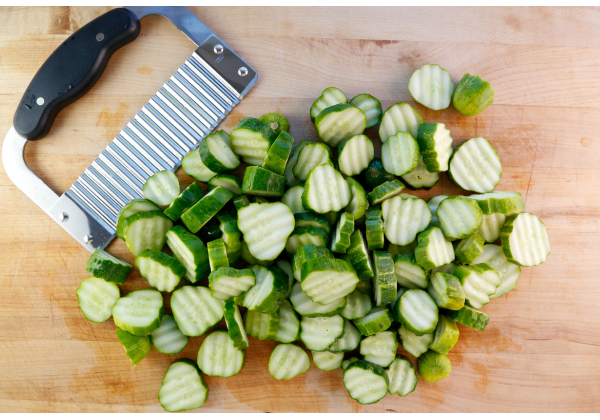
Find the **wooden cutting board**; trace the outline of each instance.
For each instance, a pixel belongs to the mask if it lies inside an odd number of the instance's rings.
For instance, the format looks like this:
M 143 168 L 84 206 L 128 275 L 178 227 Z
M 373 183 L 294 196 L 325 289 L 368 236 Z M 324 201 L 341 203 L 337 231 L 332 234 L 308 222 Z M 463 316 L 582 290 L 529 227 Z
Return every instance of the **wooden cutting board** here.
M 289 118 L 295 139 L 318 139 L 307 113 L 312 102 L 327 86 L 337 86 L 350 97 L 367 91 L 380 99 L 385 108 L 398 101 L 412 101 L 407 88 L 410 74 L 425 63 L 439 63 L 449 71 L 456 84 L 466 71 L 490 81 L 496 92 L 495 103 L 478 117 L 464 118 L 452 109 L 435 112 L 415 105 L 427 122 L 445 122 L 457 144 L 477 135 L 489 139 L 501 156 L 504 172 L 498 190 L 521 191 L 528 211 L 535 213 L 546 223 L 553 251 L 546 264 L 523 270 L 517 289 L 483 307 L 491 319 L 484 333 L 460 327 L 460 340 L 449 356 L 454 368 L 449 379 L 433 384 L 420 380 L 416 391 L 407 397 L 388 396 L 375 405 L 362 406 L 351 400 L 342 384 L 340 370 L 324 372 L 312 367 L 308 373 L 281 383 L 269 376 L 266 362 L 275 342 L 252 340 L 242 372 L 228 379 L 207 377 L 211 395 L 200 411 L 478 411 L 600 411 L 600 402 L 600 140 L 600 10 L 585 8 L 224 8 L 196 8 L 192 10 L 259 72 L 259 83 L 220 126 L 230 131 L 242 117 L 278 111 Z M 89 254 L 8 180 L 4 170 L 0 171 L 0 411 L 162 411 L 156 397 L 167 366 L 179 356 L 167 356 L 154 351 L 134 369 L 116 338 L 112 320 L 96 325 L 83 319 L 74 292 L 87 274 L 84 267 Z M 143 18 L 140 38 L 115 54 L 100 81 L 85 97 L 60 113 L 47 139 L 27 145 L 26 159 L 31 168 L 58 194 L 67 189 L 116 134 L 193 51 L 193 44 L 160 16 Z M 2 8 L 0 18 L 0 134 L 9 129 L 16 106 L 33 75 L 57 45 L 107 8 L 62 7 L 58 8 Z M 461 193 L 446 176 L 430 192 L 418 191 L 420 197 Z M 122 240 L 115 240 L 107 250 L 133 263 L 132 257 Z M 123 288 L 123 294 L 146 285 L 136 270 Z M 181 356 L 195 358 L 202 339 L 193 337 Z M 192 181 L 184 174 L 179 175 L 183 185 Z

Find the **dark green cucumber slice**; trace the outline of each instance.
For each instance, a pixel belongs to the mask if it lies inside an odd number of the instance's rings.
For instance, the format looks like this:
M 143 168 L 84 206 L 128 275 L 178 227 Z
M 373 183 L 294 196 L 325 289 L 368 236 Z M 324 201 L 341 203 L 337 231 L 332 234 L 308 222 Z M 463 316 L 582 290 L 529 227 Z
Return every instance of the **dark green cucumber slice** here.
M 391 181 L 397 178 L 394 175 L 389 173 L 385 170 L 383 166 L 382 159 L 375 157 L 369 163 L 366 169 L 360 174 L 359 178 L 361 182 L 362 186 L 368 190 L 373 190 L 373 189 L 387 181 Z
M 400 194 L 405 186 L 400 180 L 396 179 L 391 181 L 387 181 L 380 185 L 374 188 L 373 191 L 368 194 L 368 198 L 371 205 L 374 206 L 393 196 Z
M 285 169 L 293 147 L 294 137 L 293 137 L 285 131 L 280 132 L 274 142 L 269 149 L 263 165 L 263 168 L 280 175 L 284 175 Z
M 182 214 L 181 219 L 188 229 L 194 233 L 198 232 L 210 219 L 218 213 L 233 196 L 231 192 L 222 187 L 219 186 L 207 194 L 193 206 L 184 213 Z
M 449 131 L 443 123 L 425 123 L 420 125 L 417 140 L 423 159 L 425 166 L 429 172 L 439 172 L 448 170 L 448 163 L 453 151 L 452 145 L 453 141 Z
M 350 238 L 354 230 L 354 220 L 353 215 L 345 211 L 340 217 L 335 231 L 332 236 L 330 249 L 336 253 L 345 253 L 350 245 L 351 241 Z
M 220 186 L 233 193 L 236 197 L 242 194 L 242 185 L 240 181 L 236 176 L 228 174 L 217 174 L 211 178 L 208 182 L 208 191 L 211 191 Z
M 325 230 L 329 234 L 331 229 L 330 225 L 326 217 L 320 214 L 315 213 L 311 212 L 301 212 L 294 214 L 295 223 L 295 227 L 298 228 L 310 226 L 317 228 L 321 228 Z
M 229 335 L 235 347 L 241 350 L 243 350 L 249 347 L 249 343 L 245 329 L 243 320 L 238 306 L 233 299 L 230 299 L 225 302 L 224 311 L 224 315 Z
M 453 261 L 455 257 L 454 249 L 451 242 L 446 239 L 440 228 L 436 227 L 431 227 L 426 229 L 418 234 L 418 244 L 415 250 L 415 258 L 417 263 L 426 270 L 430 270 L 437 267 L 447 264 Z
M 278 308 L 277 310 L 269 314 L 248 310 L 244 316 L 244 323 L 247 334 L 261 340 L 274 339 L 279 329 L 280 317 L 280 311 Z
M 310 259 L 314 258 L 323 257 L 333 258 L 333 253 L 328 249 L 326 247 L 313 244 L 309 244 L 302 247 L 298 248 L 293 257 L 292 264 L 292 269 L 294 274 L 294 278 L 298 281 L 301 281 L 301 268 L 304 263 Z
M 237 220 L 227 213 L 222 213 L 217 215 L 217 219 L 219 222 L 219 228 L 222 234 L 222 238 L 224 242 L 229 263 L 229 265 L 234 266 L 238 263 L 241 253 L 242 240 L 241 239 L 241 232 L 238 228 L 237 224 Z
M 494 97 L 495 93 L 491 87 L 490 83 L 485 81 L 479 76 L 473 76 L 468 73 L 466 73 L 461 80 L 456 89 L 453 96 L 453 107 L 464 116 L 473 116 L 482 112 L 490 105 L 494 102 Z
M 383 307 L 375 307 L 366 315 L 352 321 L 362 335 L 369 336 L 388 329 L 391 325 L 393 320 L 387 308 Z
M 229 261 L 227 255 L 225 244 L 222 238 L 218 238 L 208 243 L 207 245 L 209 261 L 211 272 L 213 272 L 221 267 L 229 267 Z
M 86 270 L 94 277 L 105 280 L 112 283 L 123 284 L 126 280 L 132 268 L 130 264 L 123 260 L 113 256 L 107 252 L 96 248 L 86 263 Z
M 347 250 L 346 254 L 343 258 L 350 263 L 356 272 L 359 279 L 363 281 L 370 279 L 374 276 L 374 273 L 369 254 L 368 249 L 361 231 L 356 229 L 350 237 L 350 245 Z
M 373 280 L 374 290 L 374 301 L 376 306 L 382 306 L 390 304 L 396 300 L 397 284 L 397 280 L 394 271 L 394 263 L 390 253 L 383 251 L 373 251 L 373 263 L 375 270 L 374 272 L 375 276 Z
M 366 219 L 365 221 L 367 245 L 369 250 L 380 249 L 384 247 L 384 243 L 385 241 L 382 216 L 382 211 L 380 207 L 370 207 L 365 214 Z
M 351 177 L 347 177 L 346 180 L 350 189 L 351 195 L 351 199 L 349 203 L 343 210 L 350 213 L 354 216 L 354 220 L 357 221 L 363 217 L 369 205 L 366 192 L 360 183 Z
M 245 194 L 270 197 L 281 197 L 284 193 L 286 182 L 286 178 L 283 176 L 258 166 L 248 166 L 245 171 L 242 183 L 242 192 Z
M 164 214 L 172 220 L 177 221 L 181 216 L 185 212 L 204 196 L 204 193 L 199 185 L 194 182 L 192 182 L 170 205 L 167 209 L 164 210 Z

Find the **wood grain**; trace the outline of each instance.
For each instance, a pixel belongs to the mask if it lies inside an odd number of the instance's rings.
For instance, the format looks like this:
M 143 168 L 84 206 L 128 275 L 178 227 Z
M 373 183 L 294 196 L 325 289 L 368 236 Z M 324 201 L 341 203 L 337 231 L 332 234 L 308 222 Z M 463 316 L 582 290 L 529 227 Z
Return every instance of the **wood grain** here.
M 416 105 L 426 121 L 445 122 L 457 144 L 477 134 L 490 140 L 502 159 L 504 171 L 498 190 L 521 190 L 528 211 L 538 214 L 548 228 L 553 251 L 546 264 L 524 269 L 516 290 L 484 307 L 492 320 L 484 333 L 461 327 L 461 339 L 449 355 L 453 365 L 452 376 L 434 385 L 420 380 L 416 391 L 405 398 L 389 396 L 372 406 L 361 406 L 351 400 L 342 385 L 340 371 L 322 372 L 315 368 L 291 381 L 277 382 L 267 372 L 268 354 L 275 344 L 252 339 L 243 371 L 230 379 L 207 378 L 211 395 L 200 411 L 392 411 L 397 412 L 600 411 L 600 289 L 598 280 L 600 243 L 600 40 L 597 35 L 599 8 L 196 8 L 191 9 L 258 71 L 261 81 L 221 125 L 229 131 L 243 116 L 258 116 L 266 112 L 280 112 L 289 117 L 296 140 L 317 138 L 308 116 L 309 106 L 323 88 L 334 84 L 350 96 L 366 91 L 381 99 L 384 108 L 398 101 L 411 101 L 406 82 L 415 69 L 428 62 L 439 63 L 449 70 L 456 83 L 466 71 L 489 79 L 496 92 L 496 103 L 478 117 L 464 118 L 451 109 L 437 113 Z M 87 274 L 84 267 L 88 254 L 13 185 L 0 168 L 0 268 L 0 411 L 62 412 L 119 411 L 135 412 L 162 411 L 156 397 L 164 371 L 177 356 L 166 356 L 154 351 L 137 367 L 131 367 L 115 337 L 113 321 L 93 325 L 81 316 L 74 293 Z M 60 113 L 48 138 L 27 145 L 26 161 L 58 194 L 66 190 L 136 112 L 190 54 L 194 45 L 161 17 L 144 17 L 140 38 L 116 53 L 99 82 L 84 98 Z M 103 7 L 43 7 L 37 8 L 3 8 L 0 14 L 0 132 L 7 132 L 19 99 L 38 68 L 59 43 L 84 24 L 108 9 Z M 462 192 L 445 177 L 430 192 L 418 191 L 420 197 Z M 107 250 L 133 263 L 133 258 L 122 241 L 116 239 Z M 202 339 L 193 337 L 181 356 L 195 358 Z M 126 292 L 145 286 L 137 270 L 122 290 Z M 179 178 L 184 185 L 191 181 L 184 173 Z

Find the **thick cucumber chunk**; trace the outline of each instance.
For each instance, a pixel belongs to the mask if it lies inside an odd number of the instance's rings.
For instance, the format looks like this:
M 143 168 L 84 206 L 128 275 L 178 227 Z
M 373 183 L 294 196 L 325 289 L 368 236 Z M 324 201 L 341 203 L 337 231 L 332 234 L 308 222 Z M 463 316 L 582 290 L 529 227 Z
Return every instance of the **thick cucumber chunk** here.
M 202 140 L 199 145 L 198 148 L 202 161 L 208 169 L 214 172 L 221 172 L 235 169 L 239 166 L 240 162 L 237 156 L 230 148 L 230 136 L 223 130 L 212 132 Z
M 434 268 L 454 261 L 455 253 L 451 242 L 446 239 L 440 228 L 436 227 L 431 227 L 418 234 L 418 244 L 415 250 L 415 258 L 417 263 L 426 270 L 430 270 Z
M 460 309 L 456 311 L 450 310 L 444 311 L 444 315 L 451 319 L 455 320 L 462 325 L 470 327 L 475 329 L 479 331 L 483 331 L 486 327 L 489 321 L 489 317 L 488 315 L 473 308 L 469 306 L 465 305 Z
M 425 166 L 429 172 L 439 172 L 448 170 L 448 163 L 453 151 L 452 145 L 453 141 L 449 131 L 443 123 L 424 123 L 419 128 L 417 140 L 423 159 Z
M 323 305 L 313 302 L 302 289 L 300 283 L 294 283 L 290 297 L 291 304 L 292 304 L 295 311 L 299 314 L 304 317 L 331 316 L 339 314 L 346 306 L 346 298 L 341 298 L 327 305 Z
M 395 394 L 404 397 L 415 390 L 418 382 L 418 378 L 413 365 L 405 356 L 397 356 L 386 372 L 388 376 L 389 380 L 388 392 L 391 394 Z
M 430 295 L 436 303 L 438 307 L 454 310 L 458 310 L 464 306 L 465 298 L 465 293 L 458 278 L 451 274 L 439 272 L 431 274 L 430 283 L 427 290 Z
M 109 282 L 102 279 L 92 277 L 85 280 L 81 283 L 76 292 L 79 306 L 85 318 L 95 323 L 104 322 L 112 316 L 112 309 L 115 303 L 120 297 L 120 291 L 118 287 L 115 283 Z
M 143 187 L 143 193 L 146 198 L 159 205 L 166 206 L 172 203 L 180 193 L 180 187 L 179 182 L 176 176 L 173 172 L 166 170 L 159 171 L 150 176 L 146 181 Z
M 329 164 L 323 164 L 316 167 L 309 173 L 302 196 L 302 203 L 304 208 L 322 214 L 334 211 L 338 211 L 349 204 L 351 198 L 350 193 L 350 189 L 342 175 Z
M 478 230 L 481 225 L 483 220 L 481 211 L 476 201 L 468 197 L 460 196 L 452 196 L 441 201 L 437 209 L 436 216 L 439 221 L 440 227 L 445 237 L 451 240 L 462 239 L 469 236 Z
M 166 233 L 167 243 L 173 254 L 186 269 L 185 277 L 191 282 L 194 283 L 210 274 L 210 269 L 207 249 L 199 238 L 188 232 L 183 226 L 175 226 Z
M 398 345 L 395 331 L 382 331 L 363 339 L 360 344 L 360 354 L 364 356 L 364 359 L 383 367 L 387 367 L 395 360 Z
M 416 138 L 418 134 L 418 128 L 424 121 L 420 114 L 411 106 L 406 103 L 402 102 L 390 106 L 385 112 L 382 117 L 379 129 L 379 136 L 382 142 L 383 143 L 387 142 L 388 138 L 399 132 L 407 132 L 414 138 Z
M 355 230 L 351 236 L 350 241 L 350 245 L 346 252 L 344 259 L 351 264 L 360 280 L 366 280 L 371 279 L 374 275 L 373 269 L 367 246 L 360 230 Z
M 493 268 L 497 271 L 500 278 L 501 284 L 493 295 L 489 296 L 492 298 L 497 298 L 502 296 L 515 288 L 521 273 L 521 267 L 508 261 L 501 247 L 496 245 L 484 245 L 482 249 L 482 253 L 471 263 L 476 264 L 485 263 Z
M 94 277 L 118 284 L 123 284 L 126 280 L 132 268 L 132 266 L 125 261 L 111 255 L 107 252 L 96 248 L 86 263 L 86 270 Z
M 224 311 L 224 316 L 226 323 L 229 336 L 232 341 L 234 346 L 238 349 L 243 350 L 249 347 L 249 343 L 245 329 L 243 320 L 238 305 L 231 299 L 225 302 Z
M 361 339 L 361 334 L 355 326 L 348 319 L 344 319 L 344 332 L 342 336 L 335 341 L 335 343 L 330 346 L 328 351 L 333 352 L 346 352 L 355 350 L 359 346 Z
M 374 206 L 380 203 L 389 198 L 397 195 L 401 193 L 404 188 L 404 184 L 399 180 L 396 179 L 391 181 L 387 181 L 380 185 L 374 188 L 373 191 L 368 194 L 369 202 Z
M 350 104 L 359 108 L 366 115 L 367 119 L 367 128 L 374 126 L 380 122 L 382 113 L 382 109 L 380 101 L 371 95 L 366 93 L 364 94 L 360 94 L 351 99 Z
M 233 297 L 239 296 L 251 289 L 255 284 L 255 272 L 251 269 L 237 269 L 223 266 L 210 273 L 209 278 L 209 286 L 211 290 L 211 295 L 215 298 L 225 301 Z
M 213 177 L 217 174 L 216 173 L 207 168 L 202 161 L 199 150 L 195 149 L 190 152 L 183 158 L 182 163 L 182 167 L 185 173 L 198 181 L 206 183 Z
M 332 237 L 330 248 L 333 252 L 338 253 L 345 253 L 350 245 L 350 238 L 354 230 L 354 218 L 351 214 L 347 212 L 343 212 L 339 220 L 335 231 Z
M 204 193 L 199 185 L 194 182 L 192 182 L 170 205 L 167 209 L 164 210 L 164 214 L 172 220 L 177 221 L 181 216 L 185 212 L 204 196 Z
M 358 290 L 355 290 L 346 297 L 346 306 L 340 313 L 343 317 L 349 320 L 360 318 L 366 315 L 372 308 L 372 304 L 371 300 L 369 296 L 363 293 Z
M 292 306 L 288 300 L 284 300 L 279 308 L 280 316 L 280 320 L 278 329 L 273 339 L 283 343 L 290 343 L 297 340 L 298 338 L 300 327 L 300 322 Z
M 349 203 L 343 210 L 352 214 L 355 220 L 359 220 L 364 215 L 366 211 L 369 206 L 367 195 L 363 187 L 355 180 L 353 178 L 347 177 L 346 180 L 350 189 L 351 195 L 351 199 Z
M 219 238 L 209 242 L 207 245 L 209 261 L 211 272 L 213 272 L 219 268 L 224 267 L 229 267 L 229 262 L 226 249 L 224 240 L 221 238 Z
M 307 140 L 302 140 L 293 150 L 292 154 L 289 159 L 287 163 L 285 168 L 284 175 L 286 178 L 288 187 L 292 187 L 300 183 L 300 181 L 296 179 L 293 173 L 293 169 L 297 162 L 299 154 L 304 147 L 309 144 L 311 144 L 314 142 Z
M 287 295 L 288 289 L 288 279 L 286 273 L 276 267 L 266 267 L 255 264 L 252 268 L 256 277 L 256 283 L 244 295 L 240 296 L 240 305 L 245 307 L 249 310 L 266 313 L 272 313 L 277 310 Z
M 307 372 L 310 367 L 310 361 L 308 356 L 302 348 L 293 344 L 279 344 L 272 351 L 269 361 L 269 372 L 276 380 L 289 380 L 296 376 Z
M 348 391 L 351 398 L 357 401 L 361 404 L 372 404 L 377 402 L 387 395 L 389 382 L 387 374 L 383 368 L 378 365 L 365 360 L 359 360 L 352 363 L 344 370 L 343 381 L 344 385 Z
M 333 258 L 333 253 L 328 249 L 323 246 L 313 244 L 309 244 L 305 246 L 298 249 L 293 258 L 292 263 L 292 268 L 294 275 L 295 279 L 300 282 L 301 280 L 301 268 L 304 263 L 310 259 L 321 257 Z
M 420 288 L 424 289 L 428 286 L 429 276 L 422 266 L 418 264 L 415 258 L 412 254 L 398 254 L 394 256 L 394 269 L 398 285 L 408 288 Z
M 235 153 L 241 157 L 244 161 L 250 165 L 255 165 L 259 166 L 263 164 L 271 145 L 275 140 L 277 136 L 268 124 L 256 118 L 244 118 L 238 124 L 235 129 L 231 132 L 230 137 L 231 147 Z
M 388 329 L 391 326 L 392 318 L 387 308 L 379 308 L 375 307 L 368 314 L 363 317 L 353 320 L 354 324 L 362 335 L 369 336 Z
M 130 333 L 119 328 L 116 329 L 116 334 L 119 341 L 124 348 L 126 354 L 129 358 L 133 366 L 138 365 L 147 355 L 150 351 L 152 347 L 150 337 L 144 336 L 137 336 Z
M 196 286 L 185 286 L 173 292 L 170 303 L 173 315 L 181 332 L 187 336 L 200 336 L 204 334 L 224 317 L 224 302 L 211 296 L 211 292 L 208 287 Z
M 306 211 L 302 204 L 302 196 L 304 192 L 304 184 L 296 185 L 286 191 L 282 197 L 281 202 L 287 205 L 291 209 L 294 214 L 301 213 L 305 213 Z
M 315 351 L 311 351 L 312 353 L 313 361 L 316 367 L 322 370 L 327 371 L 331 371 L 336 369 L 340 367 L 343 361 L 344 353 L 334 353 L 326 351 L 321 351 L 319 352 Z
M 295 227 L 298 228 L 311 226 L 315 228 L 321 228 L 325 230 L 329 234 L 331 227 L 326 217 L 317 213 L 307 212 L 294 213 L 295 223 Z
M 455 251 L 456 257 L 461 263 L 466 264 L 470 264 L 483 252 L 484 238 L 476 232 L 470 236 L 461 240 L 458 244 Z
M 501 231 L 506 219 L 506 215 L 498 213 L 488 215 L 484 214 L 481 227 L 479 228 L 477 232 L 480 236 L 484 238 L 485 242 L 490 243 L 494 242 L 500 238 Z
M 456 325 L 456 321 L 449 318 L 441 314 L 434 334 L 433 342 L 428 347 L 438 353 L 446 355 L 454 346 L 458 340 L 459 336 L 459 330 Z
M 235 175 L 225 174 L 221 173 L 214 176 L 208 182 L 208 191 L 211 191 L 220 186 L 231 192 L 236 197 L 242 195 L 242 186 L 240 181 Z
M 134 335 L 141 336 L 147 336 L 160 326 L 164 311 L 164 303 L 162 295 L 159 291 L 151 289 L 141 289 L 132 292 L 125 296 L 118 299 L 112 309 L 113 319 L 117 327 Z
M 410 133 L 400 131 L 395 134 L 390 136 L 386 142 L 382 146 L 381 150 L 383 167 L 389 173 L 399 176 L 407 174 L 414 170 L 417 166 L 419 161 L 420 155 L 419 145 L 415 139 Z
M 394 262 L 389 252 L 381 251 L 373 251 L 373 262 L 375 270 L 375 276 L 373 280 L 374 290 L 374 301 L 376 306 L 382 306 L 387 305 L 395 301 L 397 293 L 397 279 L 394 270 Z
M 235 346 L 227 331 L 219 330 L 210 333 L 203 342 L 199 350 L 197 358 L 198 366 L 203 373 L 210 376 L 217 376 L 225 378 L 237 374 L 243 367 L 245 360 L 245 351 L 240 349 Z
M 418 358 L 417 363 L 417 369 L 420 376 L 425 380 L 429 382 L 436 382 L 445 378 L 450 375 L 452 368 L 451 363 L 447 356 L 444 355 L 431 350 L 429 350 Z
M 159 327 L 151 333 L 152 345 L 160 352 L 166 354 L 178 354 L 185 348 L 188 343 L 188 337 L 181 333 L 173 316 L 168 314 L 165 314 Z
M 197 408 L 203 405 L 208 395 L 208 387 L 203 378 L 202 374 L 194 362 L 188 359 L 180 359 L 175 361 L 171 364 L 166 372 L 158 395 L 158 399 L 162 407 L 169 412 L 176 412 L 185 411 Z
M 301 285 L 302 289 L 314 302 L 322 305 L 326 305 L 346 296 L 354 290 L 359 280 L 355 271 L 350 264 L 344 260 L 320 257 L 306 261 L 301 268 Z
M 403 293 L 399 301 L 394 307 L 394 315 L 397 320 L 401 322 L 404 327 L 417 335 L 423 335 L 434 331 L 438 321 L 438 308 L 435 302 L 426 291 L 419 289 L 411 289 Z
M 431 219 L 431 213 L 426 203 L 418 197 L 407 194 L 401 194 L 386 200 L 382 204 L 382 212 L 384 223 L 384 230 L 386 238 L 393 244 L 400 245 L 406 245 L 414 241 L 418 233 L 426 229 Z
M 382 249 L 384 246 L 385 239 L 382 216 L 382 211 L 380 207 L 370 207 L 365 214 L 365 221 L 367 245 L 369 250 Z
M 160 251 L 150 250 L 146 250 L 136 258 L 135 263 L 139 270 L 141 275 L 146 279 L 151 287 L 163 292 L 172 292 L 179 283 L 181 279 L 186 273 L 186 269 L 177 259 L 166 254 Z
M 263 165 L 264 168 L 279 175 L 284 175 L 285 169 L 293 147 L 294 139 L 292 136 L 285 131 L 281 131 L 274 142 L 269 149 Z
M 518 192 L 506 192 L 494 191 L 494 192 L 482 194 L 474 194 L 469 196 L 469 198 L 473 199 L 478 203 L 484 215 L 490 215 L 496 213 L 507 215 L 514 213 L 518 213 L 523 211 L 525 207 L 521 194 Z
M 346 104 L 338 104 L 326 108 L 318 114 L 315 120 L 315 124 L 319 138 L 332 147 L 336 147 L 344 139 L 357 134 L 362 134 L 366 127 L 367 123 L 367 119 L 364 113 L 358 108 L 354 106 Z
M 492 192 L 499 182 L 502 172 L 502 166 L 499 158 L 495 150 L 487 140 L 481 137 L 475 137 L 461 144 L 454 152 L 450 160 L 448 174 L 455 184 L 464 189 L 481 193 Z
M 250 200 L 246 195 L 242 195 L 240 196 L 235 198 L 233 201 L 236 211 L 243 207 L 244 207 L 250 204 Z M 241 190 L 241 183 L 240 185 L 240 192 Z
M 454 91 L 454 85 L 447 70 L 436 64 L 427 64 L 414 72 L 409 81 L 409 91 L 415 100 L 426 107 L 433 110 L 439 110 L 448 108 Z
M 285 189 L 286 181 L 285 177 L 258 166 L 248 166 L 245 171 L 242 183 L 242 193 L 258 196 L 273 197 L 279 197 L 283 195 Z
M 316 351 L 322 351 L 326 350 L 332 345 L 344 334 L 344 319 L 339 315 L 334 315 L 329 317 L 302 317 L 300 324 L 300 338 L 308 349 Z
M 419 357 L 419 356 L 427 351 L 429 347 L 433 340 L 433 333 L 426 334 L 419 336 L 408 330 L 402 325 L 398 330 L 401 345 L 407 352 L 415 357 Z
M 173 222 L 164 215 L 162 211 L 153 210 L 151 211 L 135 213 L 127 218 L 124 225 L 124 232 L 126 236 L 126 243 L 131 252 L 136 256 L 140 254 L 147 249 L 158 250 L 162 249 L 166 241 L 166 232 L 173 226 Z
M 227 213 L 223 213 L 217 215 L 222 238 L 224 242 L 226 250 L 226 254 L 229 262 L 229 265 L 234 266 L 238 263 L 241 253 L 241 248 L 242 244 L 241 237 L 241 233 L 237 225 L 237 220 Z
M 311 121 L 314 122 L 317 117 L 325 108 L 338 104 L 347 104 L 347 98 L 345 94 L 339 89 L 334 87 L 329 87 L 323 91 L 320 97 L 315 101 L 311 107 L 310 111 Z
M 429 172 L 423 160 L 423 155 L 420 155 L 418 164 L 414 170 L 409 173 L 402 176 L 402 179 L 407 187 L 411 189 L 423 189 L 428 190 L 437 184 L 440 178 L 439 172 Z
M 268 113 L 259 117 L 260 120 L 268 124 L 271 129 L 278 135 L 282 132 L 289 132 L 290 128 L 290 124 L 286 117 L 280 114 L 276 113 Z
M 238 227 L 244 235 L 244 240 L 252 256 L 257 259 L 263 261 L 270 261 L 276 259 L 285 247 L 288 238 L 294 228 L 294 219 L 293 214 L 289 207 L 282 203 L 253 203 L 238 210 Z
M 509 216 L 506 220 L 501 232 L 501 238 L 502 248 L 508 260 L 513 263 L 522 266 L 535 266 L 545 262 L 550 252 L 550 244 L 546 228 L 543 222 L 536 215 L 529 213 L 520 213 Z
M 466 72 L 456 88 L 453 98 L 453 107 L 464 116 L 473 116 L 480 113 L 493 103 L 495 93 L 491 87 L 490 83 L 485 81 L 479 76 L 473 76 Z
M 279 329 L 279 326 L 281 315 L 278 308 L 275 312 L 268 314 L 263 313 L 250 310 L 247 311 L 244 317 L 245 323 L 245 327 L 247 334 L 252 336 L 260 340 L 274 339 Z
M 218 213 L 233 196 L 233 193 L 220 186 L 210 192 L 184 213 L 182 214 L 181 219 L 182 221 L 191 232 L 195 233 L 199 231 L 212 217 Z
M 497 271 L 490 266 L 484 263 L 467 266 L 458 266 L 454 271 L 453 275 L 459 278 L 465 294 L 465 303 L 477 309 L 481 308 L 485 304 L 489 303 L 490 298 L 497 290 L 501 283 L 500 278 Z
M 312 169 L 319 165 L 332 162 L 332 151 L 326 144 L 313 142 L 305 145 L 300 152 L 296 163 L 293 169 L 293 173 L 296 178 L 301 181 L 306 181 L 308 175 Z
M 309 226 L 305 226 L 303 227 L 296 227 L 286 242 L 286 250 L 290 255 L 294 255 L 297 251 L 297 250 L 310 244 L 318 246 L 326 246 L 329 238 L 328 232 L 324 228 Z
M 338 160 L 340 171 L 344 174 L 350 176 L 359 174 L 368 167 L 369 162 L 374 158 L 374 147 L 372 142 L 368 137 L 363 134 L 359 134 L 350 137 L 342 141 L 338 146 Z
M 121 209 L 117 218 L 118 220 L 117 225 L 116 232 L 119 238 L 125 240 L 125 222 L 127 218 L 136 213 L 151 211 L 156 210 L 161 210 L 158 206 L 149 200 L 145 199 L 135 199 L 130 201 Z

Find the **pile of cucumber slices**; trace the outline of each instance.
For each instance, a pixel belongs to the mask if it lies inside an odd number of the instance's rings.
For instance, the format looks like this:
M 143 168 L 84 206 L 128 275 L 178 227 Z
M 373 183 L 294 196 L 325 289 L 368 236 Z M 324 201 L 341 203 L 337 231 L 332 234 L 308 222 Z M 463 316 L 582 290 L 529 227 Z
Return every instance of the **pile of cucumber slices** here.
M 190 410 L 202 406 L 209 392 L 203 375 L 227 377 L 240 373 L 251 345 L 248 336 L 279 342 L 264 365 L 275 379 L 287 380 L 308 371 L 311 358 L 319 370 L 342 369 L 344 385 L 352 398 L 362 404 L 375 403 L 390 393 L 405 397 L 415 389 L 419 378 L 435 382 L 449 376 L 452 367 L 447 355 L 459 338 L 457 323 L 483 332 L 490 318 L 480 308 L 515 288 L 522 266 L 534 266 L 544 262 L 551 251 L 545 226 L 535 215 L 524 212 L 524 202 L 519 192 L 494 191 L 503 171 L 499 157 L 488 140 L 477 136 L 454 148 L 450 131 L 443 123 L 426 122 L 409 103 L 396 103 L 383 112 L 379 100 L 366 93 L 349 100 L 341 90 L 331 86 L 313 104 L 309 113 L 321 141 L 303 140 L 295 146 L 287 118 L 275 113 L 241 120 L 233 132 L 214 131 L 183 159 L 182 170 L 196 180 L 182 191 L 174 173 L 164 170 L 149 177 L 143 189 L 146 199 L 131 200 L 120 212 L 116 231 L 136 257 L 135 264 L 149 286 L 122 296 L 118 285 L 125 282 L 133 266 L 101 250 L 95 250 L 85 267 L 93 277 L 83 281 L 76 292 L 83 315 L 93 323 L 114 319 L 117 337 L 134 366 L 141 362 L 153 347 L 164 354 L 180 354 L 190 338 L 205 335 L 196 360 L 175 360 L 166 371 L 157 399 L 166 411 Z M 476 115 L 493 102 L 493 89 L 478 76 L 466 75 L 455 89 L 447 71 L 437 65 L 427 65 L 413 73 L 408 89 L 416 101 L 432 109 L 445 109 L 451 104 L 464 115 Z M 431 197 L 427 202 L 404 189 L 431 189 L 444 171 L 454 183 L 473 195 Z M 378 152 L 364 130 L 377 125 L 382 146 Z M 243 162 L 247 164 L 242 180 L 229 173 Z M 170 296 L 171 315 L 165 312 L 165 298 Z M 399 346 L 417 362 L 398 354 Z M 212 329 L 224 319 L 223 328 Z

